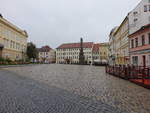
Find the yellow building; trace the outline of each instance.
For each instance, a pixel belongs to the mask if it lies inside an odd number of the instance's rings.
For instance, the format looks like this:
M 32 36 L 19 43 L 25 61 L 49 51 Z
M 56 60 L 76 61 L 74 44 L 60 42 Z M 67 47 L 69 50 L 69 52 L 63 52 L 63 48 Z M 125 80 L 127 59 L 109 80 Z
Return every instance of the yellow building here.
M 114 34 L 115 40 L 114 38 L 115 42 L 114 41 L 115 45 L 115 63 L 118 64 L 124 64 L 122 65 L 126 64 L 129 64 L 129 43 L 128 39 L 129 31 L 129 27 L 128 29 L 129 24 L 128 15 L 117 29 Z
M 103 62 L 108 62 L 109 52 L 109 43 L 100 43 L 99 53 L 100 55 L 100 61 Z
M 10 60 L 18 60 L 25 59 L 26 54 L 27 42 L 28 35 L 27 35 L 26 31 L 24 31 L 20 29 L 14 25 L 9 22 L 0 15 L 0 57 L 12 59 Z

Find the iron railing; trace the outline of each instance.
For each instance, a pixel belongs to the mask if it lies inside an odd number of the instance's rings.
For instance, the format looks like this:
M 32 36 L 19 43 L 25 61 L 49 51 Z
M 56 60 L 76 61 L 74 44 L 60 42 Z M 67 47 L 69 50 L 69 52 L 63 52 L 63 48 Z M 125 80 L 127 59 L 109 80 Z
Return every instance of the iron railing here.
M 150 67 L 137 66 L 133 66 L 127 65 L 129 66 L 121 65 L 117 65 L 113 66 L 106 66 L 106 73 L 122 78 L 133 82 L 143 86 L 146 87 L 150 88 Z

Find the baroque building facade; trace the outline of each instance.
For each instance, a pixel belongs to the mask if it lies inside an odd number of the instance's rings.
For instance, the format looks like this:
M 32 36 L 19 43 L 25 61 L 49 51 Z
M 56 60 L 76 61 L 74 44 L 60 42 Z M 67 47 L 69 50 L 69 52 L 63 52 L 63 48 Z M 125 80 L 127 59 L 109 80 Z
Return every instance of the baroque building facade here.
M 100 50 L 99 52 L 100 48 L 100 44 L 98 43 L 96 44 L 94 44 L 92 48 L 92 64 L 94 64 L 94 62 L 100 62 Z
M 109 52 L 110 52 L 110 56 L 109 56 L 109 64 L 111 64 L 111 65 L 120 64 L 120 65 L 125 65 L 125 64 L 133 64 L 133 62 L 134 62 L 135 65 L 135 63 L 137 58 L 132 59 L 132 57 L 131 57 L 133 55 L 133 53 L 135 53 L 135 52 L 133 52 L 133 48 L 131 46 L 133 46 L 133 44 L 134 42 L 132 42 L 132 44 L 131 44 L 131 38 L 135 38 L 135 37 L 132 37 L 133 35 L 131 35 L 142 29 L 141 28 L 143 28 L 144 26 L 147 26 L 148 24 L 150 24 L 150 0 L 141 0 L 141 2 L 131 12 L 130 11 L 122 23 L 121 23 L 119 27 L 115 27 L 111 32 L 109 36 Z M 140 43 L 140 40 L 139 40 L 136 38 L 136 43 L 137 43 L 137 40 L 138 40 L 138 43 Z M 129 34 L 131 38 L 129 38 Z M 141 65 L 138 63 L 138 65 Z M 132 53 L 131 52 L 132 51 Z
M 130 43 L 130 64 L 140 66 L 150 66 L 150 58 L 149 53 L 150 55 L 149 37 L 150 27 L 149 29 L 150 21 L 150 0 L 142 0 L 129 14 L 129 31 L 130 39 L 129 37 Z
M 114 27 L 111 31 L 109 35 L 109 65 L 113 65 L 117 64 L 115 63 L 116 55 L 116 49 L 115 36 L 114 35 L 118 27 Z
M 131 64 L 134 65 L 138 66 L 142 66 L 146 67 L 144 66 L 150 67 L 150 24 L 144 26 L 143 27 L 129 36 L 130 38 L 130 54 Z
M 42 63 L 55 63 L 55 59 L 56 55 L 55 54 L 55 50 L 46 45 L 47 46 L 44 46 L 40 48 L 38 48 L 38 61 Z
M 126 17 L 120 25 L 121 26 L 116 27 L 113 29 L 112 30 L 109 36 L 109 64 L 112 65 L 118 64 L 119 65 L 125 65 L 130 63 L 129 60 L 129 41 L 128 37 L 129 33 L 129 20 L 127 15 Z
M 129 17 L 129 29 L 130 27 L 129 31 L 129 34 L 132 34 L 141 28 L 141 27 L 146 25 L 150 23 L 150 0 L 141 0 L 141 1 L 131 12 L 130 11 L 128 15 Z
M 126 16 L 126 17 L 117 29 L 114 34 L 115 40 L 115 63 L 121 65 L 129 64 L 129 42 L 128 37 L 129 33 L 128 22 L 129 24 L 128 20 L 128 16 Z
M 81 43 L 68 43 L 60 45 L 57 49 L 56 47 L 56 63 L 61 64 L 78 64 L 79 62 L 80 45 L 80 44 Z M 92 42 L 83 42 L 83 49 L 84 55 L 84 59 L 87 64 L 91 64 L 92 60 L 92 48 L 94 43 Z
M 99 58 L 101 63 L 108 63 L 109 55 L 109 43 L 100 43 L 99 52 Z
M 0 57 L 1 57 L 15 61 L 13 60 L 24 60 L 26 58 L 26 54 L 27 42 L 28 35 L 26 31 L 22 30 L 8 21 L 1 16 L 3 15 L 0 15 Z

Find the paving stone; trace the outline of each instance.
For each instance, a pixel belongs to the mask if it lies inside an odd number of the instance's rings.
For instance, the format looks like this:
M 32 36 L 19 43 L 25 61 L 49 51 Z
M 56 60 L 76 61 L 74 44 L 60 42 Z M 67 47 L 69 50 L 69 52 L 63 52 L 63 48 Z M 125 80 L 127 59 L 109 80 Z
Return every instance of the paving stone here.
M 20 67 L 14 67 L 2 69 L 0 71 L 0 109 L 0 113 L 32 113 L 150 113 L 150 90 L 141 87 L 129 82 L 109 75 L 105 73 L 105 68 L 103 67 L 84 66 L 72 65 L 57 65 L 35 65 Z
M 0 70 L 0 75 L 0 103 L 0 113 L 97 113 L 100 107 L 102 110 L 104 105 L 107 109 L 111 109 L 110 111 L 116 113 L 120 113 L 115 111 L 116 109 L 112 107 L 110 107 L 106 104 L 100 103 L 102 106 L 97 107 L 97 103 L 91 102 L 93 101 L 89 98 L 82 98 L 81 96 L 73 94 L 67 91 L 55 87 L 51 87 L 33 80 L 25 78 L 23 79 L 14 74 L 10 72 Z M 103 110 L 99 113 L 103 113 L 103 111 L 107 111 L 109 110 Z

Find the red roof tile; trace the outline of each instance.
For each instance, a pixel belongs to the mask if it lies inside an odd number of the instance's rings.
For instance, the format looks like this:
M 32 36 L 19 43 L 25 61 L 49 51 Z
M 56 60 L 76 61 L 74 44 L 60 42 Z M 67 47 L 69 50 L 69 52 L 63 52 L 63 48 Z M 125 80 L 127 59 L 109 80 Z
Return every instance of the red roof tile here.
M 38 49 L 39 52 L 48 52 L 53 48 L 51 48 L 48 46 L 43 46 L 43 47 Z
M 57 49 L 65 49 L 76 48 L 80 48 L 80 43 L 67 43 L 69 44 L 64 44 L 60 45 Z M 83 48 L 92 48 L 93 44 L 93 42 L 84 42 L 83 44 Z

